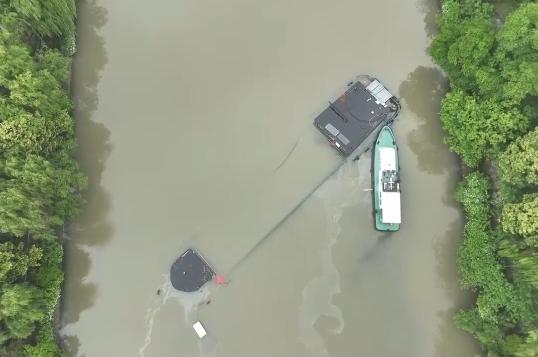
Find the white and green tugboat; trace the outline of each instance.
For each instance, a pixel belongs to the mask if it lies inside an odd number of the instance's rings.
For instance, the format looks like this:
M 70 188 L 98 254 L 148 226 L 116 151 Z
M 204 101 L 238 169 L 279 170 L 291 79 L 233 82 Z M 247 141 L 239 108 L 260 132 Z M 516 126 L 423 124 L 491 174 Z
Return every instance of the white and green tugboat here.
M 381 130 L 375 143 L 373 155 L 373 170 L 375 221 L 375 228 L 380 231 L 398 231 L 400 227 L 401 221 L 400 185 L 400 171 L 398 154 L 398 150 L 393 132 L 388 126 L 384 126 Z

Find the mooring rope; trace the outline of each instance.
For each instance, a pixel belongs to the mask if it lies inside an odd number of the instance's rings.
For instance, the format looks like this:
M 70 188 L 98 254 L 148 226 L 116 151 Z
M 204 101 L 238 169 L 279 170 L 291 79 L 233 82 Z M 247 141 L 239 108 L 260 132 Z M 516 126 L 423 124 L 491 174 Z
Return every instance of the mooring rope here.
M 249 249 L 245 255 L 236 262 L 229 270 L 226 275 L 228 277 L 236 269 L 243 263 L 261 246 L 268 240 L 276 230 L 286 222 L 288 218 L 294 214 L 317 190 L 320 187 L 334 175 L 347 161 L 347 159 L 344 159 L 327 175 L 304 196 L 291 210 L 270 229 L 267 233 L 262 236 L 256 244 Z

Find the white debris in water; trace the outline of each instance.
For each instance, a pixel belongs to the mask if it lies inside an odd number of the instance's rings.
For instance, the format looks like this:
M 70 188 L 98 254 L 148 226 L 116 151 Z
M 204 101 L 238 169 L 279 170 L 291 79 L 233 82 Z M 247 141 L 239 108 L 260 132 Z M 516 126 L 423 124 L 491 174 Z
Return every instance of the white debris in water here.
M 207 333 L 205 329 L 201 323 L 202 322 L 198 321 L 193 325 L 193 328 L 198 335 L 200 339 L 207 335 Z

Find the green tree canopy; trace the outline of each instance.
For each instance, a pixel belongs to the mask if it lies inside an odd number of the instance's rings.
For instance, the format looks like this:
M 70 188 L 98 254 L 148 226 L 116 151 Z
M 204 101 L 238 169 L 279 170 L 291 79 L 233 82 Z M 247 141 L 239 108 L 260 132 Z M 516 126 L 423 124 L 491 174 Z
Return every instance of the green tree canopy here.
M 28 48 L 24 46 L 12 43 L 12 38 L 8 35 L 0 36 L 0 150 L 39 154 L 49 156 L 58 151 L 71 152 L 74 146 L 74 126 L 69 114 L 71 107 L 69 99 L 58 80 L 66 77 L 66 65 L 65 60 L 60 60 L 56 51 L 45 51 L 40 53 L 37 63 L 33 61 Z
M 484 320 L 480 315 L 478 308 L 475 307 L 467 310 L 462 310 L 457 313 L 455 317 L 455 322 L 457 326 L 471 334 L 478 340 L 485 350 L 492 351 L 501 351 L 500 343 L 503 338 L 503 332 L 501 326 L 495 322 Z
M 513 5 L 514 9 L 503 23 L 492 17 L 492 5 L 483 0 L 444 0 L 439 21 L 439 33 L 432 42 L 431 55 L 450 77 L 451 90 L 442 103 L 440 115 L 446 132 L 445 139 L 451 150 L 457 153 L 468 166 L 477 167 L 483 159 L 498 160 L 500 182 L 491 190 L 494 198 L 495 210 L 490 203 L 488 181 L 483 174 L 473 173 L 466 177 L 456 192 L 456 199 L 462 203 L 466 217 L 464 236 L 458 252 L 458 262 L 462 285 L 477 292 L 476 307 L 462 311 L 456 315 L 456 325 L 477 337 L 488 356 L 525 357 L 538 356 L 538 299 L 538 253 L 538 193 L 530 193 L 536 190 L 538 182 L 538 128 L 521 138 L 536 120 L 537 112 L 535 104 L 538 94 L 538 5 L 535 0 Z
M 7 187 L 0 189 L 0 202 L 3 202 L 0 206 L 0 232 L 6 234 L 17 237 L 22 237 L 29 234 L 39 237 L 53 238 L 54 237 L 52 228 L 48 226 L 48 220 L 39 202 L 34 201 L 31 197 L 27 195 L 20 189 L 16 187 Z
M 502 226 L 505 231 L 514 234 L 519 234 L 526 237 L 533 237 L 538 235 L 538 193 L 524 195 L 522 201 L 518 203 L 511 203 L 504 206 L 501 219 Z
M 0 300 L 0 321 L 5 327 L 8 333 L 7 338 L 24 338 L 29 336 L 33 331 L 35 327 L 35 323 L 44 317 L 41 304 L 39 291 L 34 287 L 25 283 L 23 284 L 5 284 L 2 286 Z
M 73 34 L 75 30 L 74 18 L 76 9 L 74 0 L 0 0 L 0 8 L 6 11 L 10 11 L 16 13 L 23 23 L 27 24 L 27 30 L 32 32 L 39 36 L 48 37 L 55 35 L 59 37 Z
M 477 76 L 481 76 L 483 82 L 488 82 L 490 87 L 495 85 L 491 81 L 498 83 L 493 70 L 488 71 L 495 39 L 495 34 L 491 16 L 493 9 L 491 5 L 478 0 L 448 0 L 443 2 L 442 9 L 442 15 L 439 19 L 439 33 L 432 42 L 430 52 L 435 61 L 446 71 L 454 85 L 467 90 L 475 90 L 477 86 Z
M 464 231 L 464 239 L 460 246 L 458 253 L 458 264 L 461 276 L 462 287 L 480 289 L 477 301 L 477 312 L 482 319 L 493 322 L 497 322 L 500 311 L 506 312 L 509 317 L 513 318 L 519 314 L 520 306 L 515 296 L 511 285 L 506 279 L 495 253 L 496 249 L 490 226 L 491 211 L 489 207 L 489 181 L 482 173 L 474 172 L 467 176 L 457 189 L 455 196 L 456 200 L 462 204 L 467 215 L 467 220 Z
M 536 34 L 538 21 L 538 4 L 530 2 L 519 7 L 509 15 L 500 29 L 496 34 L 492 19 L 492 5 L 478 0 L 448 0 L 443 2 L 442 15 L 439 19 L 439 33 L 432 42 L 430 52 L 435 61 L 442 67 L 449 76 L 453 85 L 462 89 L 468 93 L 505 100 L 513 104 L 519 103 L 528 96 L 536 96 L 538 92 L 538 38 Z
M 464 209 L 468 221 L 477 221 L 487 225 L 490 218 L 491 212 L 489 205 L 489 198 L 490 183 L 486 176 L 478 172 L 474 172 L 465 177 L 464 181 L 458 185 L 454 195 L 456 201 L 460 202 Z
M 79 173 L 77 165 L 69 160 L 59 161 L 54 164 L 36 155 L 23 156 L 11 156 L 0 162 L 0 201 L 4 203 L 0 208 L 0 231 L 20 237 L 29 233 L 35 237 L 54 237 L 54 230 L 62 225 L 65 220 L 73 216 L 78 210 L 80 203 L 79 191 L 87 184 L 85 178 Z
M 39 328 L 39 332 L 37 335 L 37 343 L 34 345 L 25 345 L 25 351 L 28 357 L 59 357 L 65 355 L 56 342 L 54 337 L 53 328 L 49 320 L 45 322 L 43 322 Z
M 39 247 L 32 245 L 27 249 L 22 242 L 16 245 L 11 242 L 6 242 L 4 243 L 0 243 L 0 282 L 2 283 L 7 282 L 12 283 L 26 275 L 29 268 L 38 266 L 42 257 L 42 251 Z
M 509 336 L 504 344 L 503 349 L 504 354 L 508 356 L 521 357 L 536 357 L 538 354 L 538 329 L 533 330 L 529 331 L 526 339 L 516 335 Z
M 506 150 L 499 156 L 499 167 L 502 180 L 510 184 L 521 187 L 532 185 L 538 185 L 538 127 L 524 136 L 518 138 L 508 146 Z
M 57 232 L 64 222 L 77 212 L 81 201 L 79 191 L 87 184 L 72 156 L 74 145 L 74 124 L 70 116 L 71 104 L 65 89 L 68 76 L 68 59 L 53 47 L 70 53 L 74 45 L 74 0 L 0 0 L 0 267 L 0 356 L 24 356 L 57 357 L 64 355 L 55 340 L 50 318 L 59 298 L 63 279 L 62 262 L 63 250 L 57 239 Z
M 449 145 L 450 149 L 460 155 L 465 163 L 469 166 L 474 167 L 485 157 L 499 152 L 507 143 L 528 128 L 530 121 L 528 117 L 522 113 L 515 107 L 507 107 L 493 99 L 480 100 L 475 97 L 467 95 L 461 90 L 457 89 L 446 95 L 442 103 L 441 112 L 441 119 L 446 132 L 445 142 Z
M 522 242 L 510 240 L 504 240 L 500 242 L 499 255 L 502 257 L 511 261 L 515 280 L 518 284 L 522 284 L 527 285 L 538 292 L 538 253 L 535 248 L 537 247 L 531 243 L 530 245 L 525 242 Z
M 497 35 L 497 47 L 495 53 L 495 60 L 500 69 L 500 74 L 503 80 L 503 97 L 516 102 L 520 102 L 528 96 L 534 96 L 538 95 L 538 3 L 530 2 L 519 7 L 508 16 L 504 24 Z

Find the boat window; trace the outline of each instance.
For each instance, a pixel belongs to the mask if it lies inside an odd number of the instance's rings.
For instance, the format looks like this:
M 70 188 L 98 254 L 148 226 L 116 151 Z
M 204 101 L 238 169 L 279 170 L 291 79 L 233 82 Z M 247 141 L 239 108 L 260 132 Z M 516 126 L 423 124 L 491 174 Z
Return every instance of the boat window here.
M 338 129 L 333 126 L 332 124 L 328 123 L 327 125 L 326 123 L 325 129 L 335 137 L 340 133 Z

